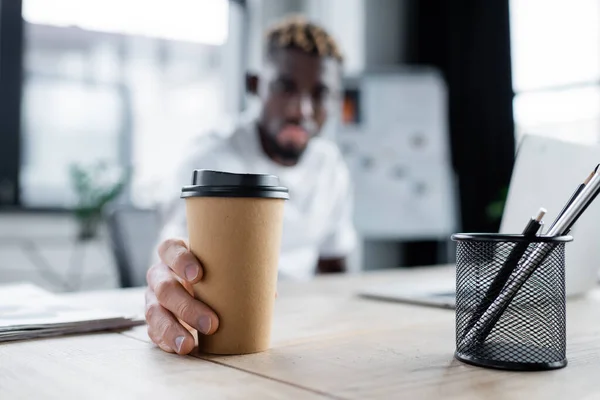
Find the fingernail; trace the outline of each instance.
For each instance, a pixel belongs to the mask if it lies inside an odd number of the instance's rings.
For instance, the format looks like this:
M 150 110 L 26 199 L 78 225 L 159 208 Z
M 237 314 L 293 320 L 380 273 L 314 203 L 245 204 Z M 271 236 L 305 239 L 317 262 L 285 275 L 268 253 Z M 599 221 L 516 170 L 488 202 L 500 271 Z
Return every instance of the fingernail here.
M 193 281 L 198 275 L 199 270 L 197 266 L 193 264 L 191 264 L 185 267 L 185 275 L 187 280 L 189 281 Z
M 180 336 L 175 339 L 176 350 L 178 354 L 179 353 L 181 352 L 181 348 L 185 338 L 184 336 Z
M 210 332 L 212 323 L 211 318 L 208 316 L 201 316 L 199 320 L 199 331 L 204 334 L 208 334 Z

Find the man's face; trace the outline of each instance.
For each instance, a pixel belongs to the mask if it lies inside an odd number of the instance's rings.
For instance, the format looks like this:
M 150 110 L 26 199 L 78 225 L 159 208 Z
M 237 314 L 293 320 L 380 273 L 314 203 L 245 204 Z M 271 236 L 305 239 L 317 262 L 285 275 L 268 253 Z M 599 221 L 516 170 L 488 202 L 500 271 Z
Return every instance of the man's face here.
M 336 106 L 339 98 L 341 68 L 338 62 L 333 58 L 310 55 L 298 50 L 289 49 L 278 51 L 270 57 L 260 81 L 259 94 L 263 103 L 263 109 L 259 123 L 261 127 L 265 149 L 274 160 L 284 165 L 295 165 L 307 147 L 310 139 L 318 135 L 328 116 Z

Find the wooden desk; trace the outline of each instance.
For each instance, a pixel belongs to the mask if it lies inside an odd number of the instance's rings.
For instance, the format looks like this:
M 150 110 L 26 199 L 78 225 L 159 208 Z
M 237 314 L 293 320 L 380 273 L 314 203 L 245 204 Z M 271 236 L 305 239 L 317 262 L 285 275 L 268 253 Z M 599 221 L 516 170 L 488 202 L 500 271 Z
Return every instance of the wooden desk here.
M 307 283 L 281 283 L 276 304 L 272 350 L 254 355 L 221 357 L 197 355 L 182 357 L 165 353 L 151 345 L 144 326 L 126 332 L 85 335 L 0 345 L 0 398 L 149 398 L 172 399 L 180 398 L 301 399 L 334 398 L 338 399 L 395 398 L 417 399 L 430 398 L 470 399 L 530 398 L 551 399 L 600 399 L 600 292 L 593 292 L 583 298 L 571 300 L 568 305 L 568 349 L 569 367 L 549 372 L 521 373 L 491 370 L 465 365 L 453 359 L 454 341 L 454 311 L 361 299 L 354 294 L 361 285 L 398 280 L 408 283 L 434 279 L 441 274 L 452 275 L 452 269 L 429 269 L 409 271 L 375 272 L 360 276 L 323 277 Z M 143 306 L 143 290 L 129 290 L 71 295 L 78 302 L 140 312 Z

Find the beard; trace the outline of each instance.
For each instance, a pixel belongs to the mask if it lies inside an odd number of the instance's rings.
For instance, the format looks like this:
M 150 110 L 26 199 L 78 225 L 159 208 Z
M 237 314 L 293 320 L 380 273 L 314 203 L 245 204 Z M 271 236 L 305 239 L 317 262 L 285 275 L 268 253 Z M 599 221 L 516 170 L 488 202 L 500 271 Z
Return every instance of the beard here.
M 274 156 L 281 160 L 284 164 L 289 165 L 294 165 L 298 163 L 305 151 L 308 145 L 302 147 L 298 147 L 291 145 L 283 145 L 278 142 L 276 137 L 268 135 L 261 135 L 264 149 L 268 155 Z
M 310 141 L 318 132 L 316 124 L 312 121 L 308 121 L 301 123 L 294 121 L 285 121 L 282 125 L 274 124 L 266 129 L 259 125 L 259 133 L 261 140 L 263 149 L 268 156 L 277 162 L 288 166 L 292 166 L 298 163 L 308 147 Z

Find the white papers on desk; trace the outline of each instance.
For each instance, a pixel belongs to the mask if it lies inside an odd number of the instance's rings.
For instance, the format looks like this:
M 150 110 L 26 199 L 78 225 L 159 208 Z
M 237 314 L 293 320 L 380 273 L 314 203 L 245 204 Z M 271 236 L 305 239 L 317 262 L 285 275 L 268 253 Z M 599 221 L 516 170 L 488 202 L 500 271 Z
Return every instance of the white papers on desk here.
M 13 285 L 0 286 L 0 342 L 55 336 L 88 332 L 122 329 L 126 329 L 144 323 L 138 318 L 101 310 L 89 309 L 72 304 L 60 297 L 31 284 L 17 284 Z

